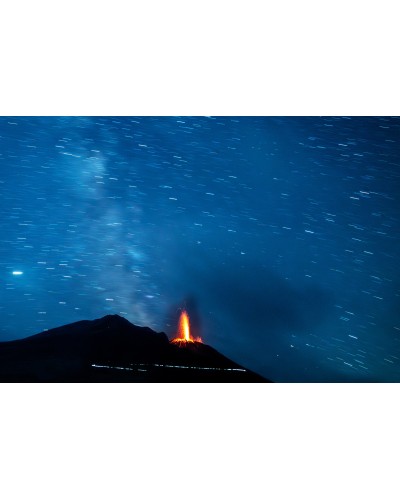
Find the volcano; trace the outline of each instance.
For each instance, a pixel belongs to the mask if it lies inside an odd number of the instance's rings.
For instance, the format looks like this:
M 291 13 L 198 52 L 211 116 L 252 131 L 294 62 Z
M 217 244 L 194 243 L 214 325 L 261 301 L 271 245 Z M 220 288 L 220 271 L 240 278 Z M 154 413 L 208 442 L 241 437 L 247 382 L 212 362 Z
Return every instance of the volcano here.
M 147 327 L 136 326 L 118 315 L 108 315 L 99 319 L 80 321 L 56 328 L 19 340 L 0 342 L 0 382 L 271 382 L 263 377 L 239 365 L 226 357 L 210 346 L 201 342 L 193 341 L 176 344 L 168 339 L 165 333 L 158 333 Z

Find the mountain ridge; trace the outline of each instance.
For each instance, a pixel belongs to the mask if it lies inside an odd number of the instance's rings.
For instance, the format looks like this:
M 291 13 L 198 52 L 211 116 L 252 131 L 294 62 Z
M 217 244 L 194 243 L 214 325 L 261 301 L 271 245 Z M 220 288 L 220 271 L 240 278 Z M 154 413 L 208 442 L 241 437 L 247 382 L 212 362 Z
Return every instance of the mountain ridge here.
M 83 320 L 65 325 L 24 338 L 0 343 L 0 382 L 7 382 L 245 382 L 269 382 L 265 378 L 232 361 L 209 345 L 197 342 L 189 342 L 178 345 L 171 343 L 164 332 L 156 332 L 150 328 L 135 325 L 118 315 L 109 315 L 93 320 Z

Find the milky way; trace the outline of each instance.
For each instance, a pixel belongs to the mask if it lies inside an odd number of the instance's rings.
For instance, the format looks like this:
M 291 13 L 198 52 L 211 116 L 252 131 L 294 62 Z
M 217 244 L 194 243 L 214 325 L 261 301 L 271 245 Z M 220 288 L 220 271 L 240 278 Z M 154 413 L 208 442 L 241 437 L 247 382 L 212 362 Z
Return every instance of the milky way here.
M 115 313 L 173 336 L 180 308 L 187 307 L 195 331 L 209 344 L 236 361 L 276 381 L 400 381 L 400 279 L 399 267 L 400 119 L 382 117 L 0 117 L 0 212 L 1 216 L 0 279 L 0 340 L 16 339 L 71 322 Z

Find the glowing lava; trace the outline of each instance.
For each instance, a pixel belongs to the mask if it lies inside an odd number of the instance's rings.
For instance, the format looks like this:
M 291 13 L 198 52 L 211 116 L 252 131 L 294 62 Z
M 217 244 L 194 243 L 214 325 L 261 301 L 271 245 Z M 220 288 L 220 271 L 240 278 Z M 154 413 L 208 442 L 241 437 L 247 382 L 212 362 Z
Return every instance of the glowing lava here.
M 188 342 L 203 342 L 199 336 L 195 339 L 191 336 L 190 331 L 190 324 L 189 317 L 186 311 L 184 309 L 180 315 L 178 327 L 177 337 L 172 340 L 173 343 L 176 343 L 181 345 Z

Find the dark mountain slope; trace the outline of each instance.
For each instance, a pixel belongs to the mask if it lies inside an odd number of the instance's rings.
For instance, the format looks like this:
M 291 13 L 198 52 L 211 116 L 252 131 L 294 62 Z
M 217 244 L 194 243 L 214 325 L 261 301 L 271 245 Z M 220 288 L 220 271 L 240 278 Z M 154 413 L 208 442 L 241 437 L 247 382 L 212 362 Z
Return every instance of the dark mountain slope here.
M 190 382 L 268 382 L 264 378 L 238 365 L 209 346 L 198 342 L 185 343 L 181 345 L 170 343 L 165 334 L 155 332 L 149 328 L 136 326 L 118 315 L 109 315 L 92 321 L 81 321 L 50 330 L 24 339 L 0 343 L 0 382 Z

